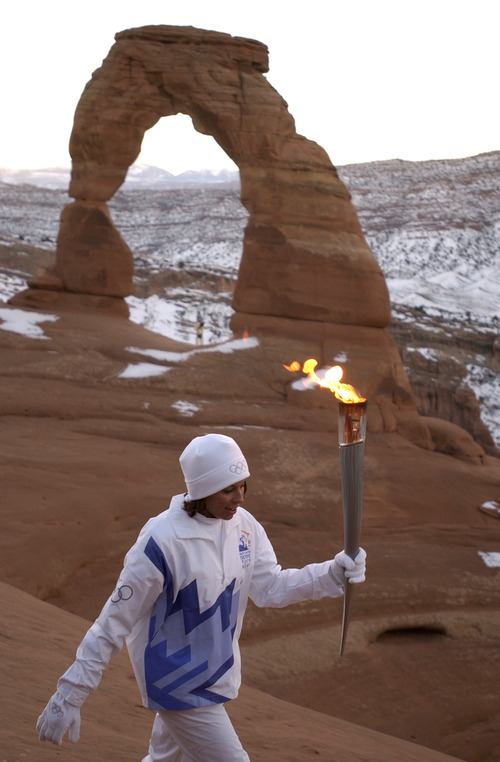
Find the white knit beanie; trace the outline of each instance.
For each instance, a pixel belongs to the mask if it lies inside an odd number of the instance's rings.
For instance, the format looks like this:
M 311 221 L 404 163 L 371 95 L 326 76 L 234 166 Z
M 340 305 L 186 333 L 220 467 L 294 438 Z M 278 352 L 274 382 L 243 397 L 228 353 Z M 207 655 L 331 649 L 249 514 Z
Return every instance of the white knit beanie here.
M 250 476 L 247 463 L 239 447 L 233 439 L 227 436 L 219 434 L 208 434 L 193 439 L 184 450 L 179 459 L 184 476 L 188 493 L 188 499 L 193 500 L 207 497 L 225 488 Z

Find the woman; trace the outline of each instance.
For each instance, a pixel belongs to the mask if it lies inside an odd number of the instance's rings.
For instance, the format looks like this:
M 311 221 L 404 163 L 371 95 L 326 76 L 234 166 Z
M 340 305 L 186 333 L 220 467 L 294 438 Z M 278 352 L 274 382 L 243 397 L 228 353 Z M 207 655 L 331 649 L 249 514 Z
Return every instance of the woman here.
M 95 690 L 110 659 L 126 643 L 144 705 L 156 712 L 148 755 L 141 762 L 235 762 L 249 760 L 224 709 L 225 702 L 236 697 L 241 680 L 239 638 L 248 597 L 259 606 L 285 607 L 288 603 L 341 595 L 344 581 L 361 582 L 365 579 L 365 552 L 361 548 L 354 562 L 343 550 L 331 561 L 283 571 L 263 528 L 251 514 L 241 507 L 250 475 L 246 461 L 236 441 L 224 435 L 210 434 L 193 439 L 179 457 L 188 493 L 173 497 L 169 509 L 147 522 L 126 557 L 117 586 L 77 650 L 76 660 L 60 679 L 56 690 L 37 722 L 39 738 L 59 744 L 68 729 L 70 742 L 79 739 L 80 708 L 91 691 Z

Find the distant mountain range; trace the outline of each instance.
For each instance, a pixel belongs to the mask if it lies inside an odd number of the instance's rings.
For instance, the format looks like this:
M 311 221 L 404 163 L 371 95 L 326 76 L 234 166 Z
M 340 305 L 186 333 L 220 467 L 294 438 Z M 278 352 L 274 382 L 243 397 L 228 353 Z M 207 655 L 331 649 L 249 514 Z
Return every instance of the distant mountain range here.
M 239 183 L 239 172 L 226 169 L 212 170 L 191 170 L 175 175 L 158 167 L 141 164 L 134 164 L 129 169 L 123 189 L 167 189 L 179 187 L 190 187 L 200 185 L 218 185 Z M 26 184 L 49 189 L 67 189 L 69 185 L 71 170 L 67 168 L 21 169 L 12 169 L 0 168 L 0 182 L 15 184 Z

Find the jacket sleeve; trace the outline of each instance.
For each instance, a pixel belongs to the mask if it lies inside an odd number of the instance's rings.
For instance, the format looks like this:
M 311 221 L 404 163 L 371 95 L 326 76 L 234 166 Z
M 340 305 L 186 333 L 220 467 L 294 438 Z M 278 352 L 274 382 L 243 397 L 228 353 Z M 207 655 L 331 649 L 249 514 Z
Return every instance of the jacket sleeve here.
M 258 538 L 253 571 L 249 594 L 254 603 L 260 607 L 284 607 L 291 603 L 326 597 L 336 597 L 342 594 L 343 588 L 334 581 L 328 572 L 332 561 L 310 564 L 300 569 L 284 569 L 279 565 L 273 548 L 262 526 L 256 522 L 258 528 L 257 533 Z
M 124 566 L 116 587 L 104 606 L 98 618 L 90 628 L 77 649 L 76 660 L 61 677 L 58 683 L 58 691 L 72 705 L 81 706 L 90 692 L 96 689 L 112 656 L 119 652 L 123 646 L 124 639 L 141 619 L 149 615 L 156 600 L 162 591 L 165 579 L 164 575 L 146 554 L 143 542 L 137 542 L 126 556 Z

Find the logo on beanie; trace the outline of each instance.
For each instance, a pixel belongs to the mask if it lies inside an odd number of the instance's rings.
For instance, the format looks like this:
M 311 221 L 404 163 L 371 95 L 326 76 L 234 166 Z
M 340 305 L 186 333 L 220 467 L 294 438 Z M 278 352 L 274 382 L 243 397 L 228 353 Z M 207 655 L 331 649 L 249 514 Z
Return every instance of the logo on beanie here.
M 246 467 L 246 462 L 244 459 L 233 463 L 229 466 L 229 470 L 232 474 L 239 475 L 245 471 Z

